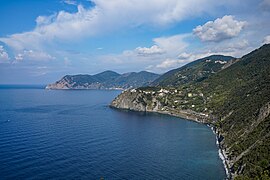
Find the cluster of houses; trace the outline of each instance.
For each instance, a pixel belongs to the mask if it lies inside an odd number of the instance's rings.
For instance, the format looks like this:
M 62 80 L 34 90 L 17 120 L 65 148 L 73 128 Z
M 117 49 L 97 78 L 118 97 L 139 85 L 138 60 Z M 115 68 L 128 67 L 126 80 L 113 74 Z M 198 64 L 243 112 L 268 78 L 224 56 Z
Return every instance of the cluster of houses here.
M 188 89 L 184 94 L 182 90 L 176 89 L 166 89 L 162 88 L 159 90 L 152 90 L 132 89 L 128 90 L 132 93 L 142 93 L 146 95 L 153 95 L 153 96 L 161 98 L 166 97 L 165 103 L 166 102 L 168 102 L 168 98 L 170 95 L 174 95 L 176 96 L 170 96 L 174 98 L 171 104 L 172 105 L 167 106 L 167 105 L 163 107 L 159 110 L 164 111 L 165 111 L 172 108 L 174 109 L 178 107 L 181 109 L 184 108 L 189 107 L 193 114 L 197 116 L 204 117 L 208 118 L 208 114 L 207 113 L 203 113 L 195 112 L 196 107 L 197 108 L 195 104 L 192 104 L 188 105 L 188 104 L 197 98 L 200 97 L 204 98 L 204 94 L 200 92 L 196 93 L 192 92 L 188 92 Z M 193 108 L 194 112 L 192 110 Z M 208 110 L 206 109 L 205 109 L 203 110 Z
M 226 64 L 227 62 L 228 61 L 216 60 L 215 59 L 215 63 Z M 204 62 L 211 62 L 213 60 L 208 59 Z

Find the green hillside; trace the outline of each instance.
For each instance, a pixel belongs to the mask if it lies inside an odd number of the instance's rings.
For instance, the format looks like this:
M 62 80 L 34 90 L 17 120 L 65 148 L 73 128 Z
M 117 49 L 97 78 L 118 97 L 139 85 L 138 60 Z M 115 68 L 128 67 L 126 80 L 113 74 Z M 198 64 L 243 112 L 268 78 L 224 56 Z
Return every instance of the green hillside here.
M 154 82 L 158 82 L 155 87 L 145 87 L 123 92 L 112 102 L 111 106 L 119 108 L 141 111 L 157 112 L 179 116 L 205 123 L 210 124 L 216 129 L 221 148 L 226 158 L 227 165 L 231 172 L 232 178 L 239 179 L 270 179 L 270 43 L 238 59 L 234 59 L 218 67 L 210 61 L 206 62 L 206 59 L 166 73 Z M 197 72 L 209 68 L 214 69 L 214 73 L 209 74 L 200 80 Z M 186 77 L 196 77 L 191 78 L 187 81 L 182 80 L 177 74 L 183 75 L 185 73 L 192 73 Z
M 223 66 L 231 61 L 235 60 L 235 58 L 228 56 L 217 55 L 213 55 L 211 56 L 196 60 L 184 66 L 170 71 L 166 73 L 154 81 L 151 85 L 154 86 L 177 86 L 189 83 L 199 82 L 202 81 L 210 76 L 215 73 L 221 70 Z
M 215 123 L 220 130 L 221 135 L 225 137 L 223 144 L 224 148 L 228 149 L 229 159 L 233 162 L 231 169 L 233 173 L 240 174 L 244 177 L 249 177 L 253 178 L 257 177 L 261 177 L 265 174 L 267 174 L 269 178 L 270 160 L 270 106 L 270 45 L 268 44 L 256 50 L 245 56 L 238 62 L 234 64 L 230 67 L 218 73 L 201 83 L 196 85 L 195 89 L 199 89 L 208 97 L 212 97 L 206 102 L 206 107 L 217 117 L 218 121 Z
M 92 75 L 85 74 L 85 75 L 80 74 L 78 75 L 67 75 L 62 78 L 58 81 L 52 84 L 47 85 L 46 89 L 117 89 L 121 88 L 122 89 L 135 88 L 143 86 L 147 86 L 160 76 L 160 75 L 153 73 L 145 71 L 137 72 L 132 72 L 123 74 L 119 74 L 113 71 L 105 71 L 98 74 Z

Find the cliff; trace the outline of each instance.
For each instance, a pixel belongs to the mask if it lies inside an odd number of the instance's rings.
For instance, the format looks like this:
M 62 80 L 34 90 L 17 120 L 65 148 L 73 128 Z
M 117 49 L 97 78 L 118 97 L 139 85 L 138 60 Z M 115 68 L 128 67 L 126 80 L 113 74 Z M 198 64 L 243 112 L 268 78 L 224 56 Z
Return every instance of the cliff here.
M 212 118 L 207 115 L 209 114 L 198 113 L 193 110 L 189 109 L 182 109 L 177 105 L 180 101 L 175 100 L 178 99 L 184 100 L 182 92 L 172 88 L 168 89 L 157 88 L 157 89 L 140 88 L 136 89 L 127 90 L 123 91 L 118 97 L 113 100 L 110 106 L 116 108 L 121 109 L 125 109 L 135 111 L 150 112 L 154 112 L 171 115 L 187 119 L 196 121 L 202 123 L 208 123 L 210 120 Z M 175 99 L 173 102 L 172 99 Z

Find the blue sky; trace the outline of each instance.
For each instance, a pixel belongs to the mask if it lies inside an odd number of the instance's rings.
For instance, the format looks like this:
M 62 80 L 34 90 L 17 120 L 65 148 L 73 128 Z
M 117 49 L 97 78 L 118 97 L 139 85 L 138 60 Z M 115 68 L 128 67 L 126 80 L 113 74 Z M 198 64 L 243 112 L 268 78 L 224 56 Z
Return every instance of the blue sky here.
M 57 0 L 0 0 L 0 84 L 44 84 L 53 82 L 67 74 L 94 74 L 109 69 L 120 73 L 145 70 L 158 73 L 163 73 L 171 69 L 176 68 L 199 58 L 213 54 L 221 54 L 239 57 L 264 44 L 270 42 L 270 0 L 219 0 L 192 0 L 186 1 L 180 0 Z

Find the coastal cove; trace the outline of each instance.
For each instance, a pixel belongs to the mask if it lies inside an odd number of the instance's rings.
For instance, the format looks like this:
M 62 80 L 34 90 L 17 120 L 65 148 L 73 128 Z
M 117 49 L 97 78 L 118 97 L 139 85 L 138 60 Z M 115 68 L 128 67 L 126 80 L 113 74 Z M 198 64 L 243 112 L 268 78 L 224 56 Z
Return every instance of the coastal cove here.
M 0 161 L 2 165 L 0 176 L 7 179 L 21 178 L 25 179 L 54 178 L 65 178 L 72 179 L 80 177 L 80 179 L 98 178 L 113 179 L 202 179 L 222 179 L 226 178 L 225 170 L 219 156 L 215 137 L 210 128 L 202 124 L 176 117 L 154 113 L 144 113 L 128 111 L 121 111 L 109 108 L 108 104 L 121 92 L 113 90 L 55 90 L 12 88 L 0 87 L 0 98 L 2 102 L 0 120 Z
M 196 117 L 196 114 L 200 114 L 192 111 L 187 111 L 175 112 L 171 111 L 149 110 L 144 110 L 142 111 L 137 109 L 137 110 L 118 107 L 117 107 L 112 103 L 110 106 L 110 107 L 119 111 L 128 112 L 141 113 L 147 115 L 151 115 L 156 114 L 165 115 L 171 117 L 175 117 L 200 124 L 205 125 L 211 129 L 216 137 L 216 144 L 218 147 L 219 156 L 223 163 L 227 178 L 227 179 L 231 179 L 232 177 L 229 167 L 229 162 L 227 161 L 228 157 L 227 158 L 226 152 L 222 147 L 222 146 L 220 143 L 218 130 L 212 124 L 208 124 L 205 120 L 198 115 Z
M 170 71 L 166 73 L 152 83 L 155 86 L 136 88 L 124 91 L 116 98 L 112 101 L 111 106 L 117 108 L 139 111 L 158 112 L 186 118 L 204 123 L 210 125 L 217 135 L 219 150 L 230 179 L 269 179 L 269 137 L 270 107 L 269 84 L 269 52 L 270 44 L 265 44 L 259 48 L 245 55 L 239 59 L 232 59 L 227 61 L 222 56 L 212 56 L 197 60 L 182 67 Z M 209 69 L 214 68 L 215 66 L 217 71 L 209 75 Z M 213 58 L 221 58 L 226 61 L 222 61 L 213 60 Z M 216 65 L 221 63 L 226 65 Z M 204 74 L 208 68 L 208 73 Z

